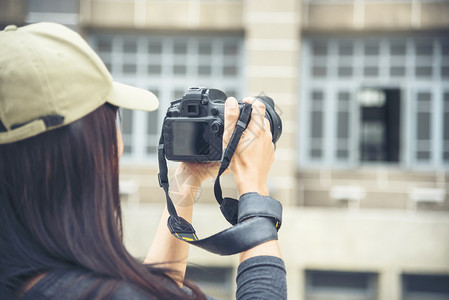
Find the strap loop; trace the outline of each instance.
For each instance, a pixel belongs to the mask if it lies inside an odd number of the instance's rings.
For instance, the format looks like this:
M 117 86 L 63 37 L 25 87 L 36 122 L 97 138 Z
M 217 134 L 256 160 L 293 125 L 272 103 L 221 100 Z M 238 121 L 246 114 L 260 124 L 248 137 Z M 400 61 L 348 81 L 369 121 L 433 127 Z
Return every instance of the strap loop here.
M 179 217 L 169 216 L 167 223 L 169 229 L 172 234 L 179 239 L 181 239 L 189 242 L 198 240 L 195 230 L 191 224 L 183 218 L 178 216 Z
M 226 197 L 227 198 L 224 198 L 220 206 L 220 209 L 222 213 L 225 218 L 230 224 L 234 225 L 238 223 L 238 217 L 239 203 L 240 202 L 235 199 Z
M 238 224 L 250 218 L 257 217 L 267 217 L 273 219 L 276 229 L 279 230 L 282 222 L 282 207 L 281 203 L 274 199 L 268 196 L 263 196 L 259 194 L 254 192 L 243 194 L 240 198 L 238 205 Z

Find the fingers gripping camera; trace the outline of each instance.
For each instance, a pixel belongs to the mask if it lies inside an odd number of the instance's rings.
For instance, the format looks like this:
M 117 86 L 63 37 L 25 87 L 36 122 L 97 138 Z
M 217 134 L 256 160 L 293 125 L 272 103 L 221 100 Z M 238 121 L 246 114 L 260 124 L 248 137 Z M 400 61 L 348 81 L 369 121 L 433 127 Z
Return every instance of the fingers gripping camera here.
M 224 116 L 225 102 L 227 98 L 226 94 L 220 90 L 216 89 L 200 88 L 194 87 L 188 89 L 187 93 L 180 99 L 173 101 L 167 111 L 164 121 L 162 131 L 165 143 L 165 152 L 167 160 L 182 161 L 220 161 L 222 154 L 222 140 L 224 128 Z M 274 102 L 270 97 L 264 96 L 255 97 L 266 105 L 266 112 L 265 116 L 270 122 L 273 143 L 275 144 L 279 138 L 282 132 L 282 123 L 280 117 L 275 111 Z M 239 108 L 242 109 L 243 103 L 239 101 Z

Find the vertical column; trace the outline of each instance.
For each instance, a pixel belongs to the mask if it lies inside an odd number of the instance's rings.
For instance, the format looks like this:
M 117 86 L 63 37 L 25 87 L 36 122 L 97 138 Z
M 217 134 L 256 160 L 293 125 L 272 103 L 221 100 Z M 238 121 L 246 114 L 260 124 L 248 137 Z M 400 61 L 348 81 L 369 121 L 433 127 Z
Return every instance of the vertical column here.
M 80 15 L 79 20 L 81 26 L 83 26 L 90 23 L 91 21 L 91 0 L 80 0 L 79 3 L 79 11 Z
M 401 284 L 400 273 L 395 269 L 385 269 L 379 275 L 379 281 L 378 285 L 379 289 L 379 300 L 399 300 L 401 296 Z
M 298 63 L 299 53 L 299 11 L 301 2 L 296 0 L 247 0 L 245 4 L 244 12 L 246 40 L 246 67 L 247 95 L 257 95 L 261 93 L 265 93 L 274 99 L 278 112 L 281 116 L 283 124 L 283 132 L 276 148 L 276 159 L 270 174 L 269 185 L 271 195 L 286 205 L 294 203 L 295 191 L 295 166 L 296 156 L 295 143 L 298 127 L 297 123 L 298 101 L 297 88 L 299 69 Z

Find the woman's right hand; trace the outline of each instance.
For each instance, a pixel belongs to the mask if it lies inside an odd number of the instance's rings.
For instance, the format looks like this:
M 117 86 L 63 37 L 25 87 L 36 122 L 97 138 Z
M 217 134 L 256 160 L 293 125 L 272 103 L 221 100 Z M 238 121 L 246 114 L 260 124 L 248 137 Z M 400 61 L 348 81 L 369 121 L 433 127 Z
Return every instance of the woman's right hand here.
M 254 98 L 245 98 L 243 102 L 252 103 L 251 119 L 246 129 L 243 133 L 232 159 L 229 167 L 233 175 L 237 185 L 239 195 L 249 192 L 256 192 L 262 195 L 268 195 L 267 179 L 269 171 L 274 160 L 274 145 L 272 142 L 272 136 L 269 122 L 265 117 L 265 105 L 260 101 Z M 223 150 L 227 146 L 234 130 L 240 113 L 238 103 L 235 98 L 230 97 L 226 100 L 225 111 L 225 117 L 223 139 Z

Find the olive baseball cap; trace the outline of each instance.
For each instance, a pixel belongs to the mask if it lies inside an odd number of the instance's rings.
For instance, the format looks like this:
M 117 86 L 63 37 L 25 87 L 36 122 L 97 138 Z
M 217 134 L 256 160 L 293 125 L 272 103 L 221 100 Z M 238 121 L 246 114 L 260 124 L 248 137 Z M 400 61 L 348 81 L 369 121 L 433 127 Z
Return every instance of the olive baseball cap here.
M 120 83 L 114 81 L 104 64 L 99 57 L 79 34 L 63 25 L 52 23 L 37 23 L 18 28 L 14 25 L 10 25 L 0 32 L 0 144 L 16 142 L 71 123 L 85 116 L 107 102 L 113 105 L 129 109 L 149 111 L 157 109 L 159 103 L 157 97 L 149 91 Z

